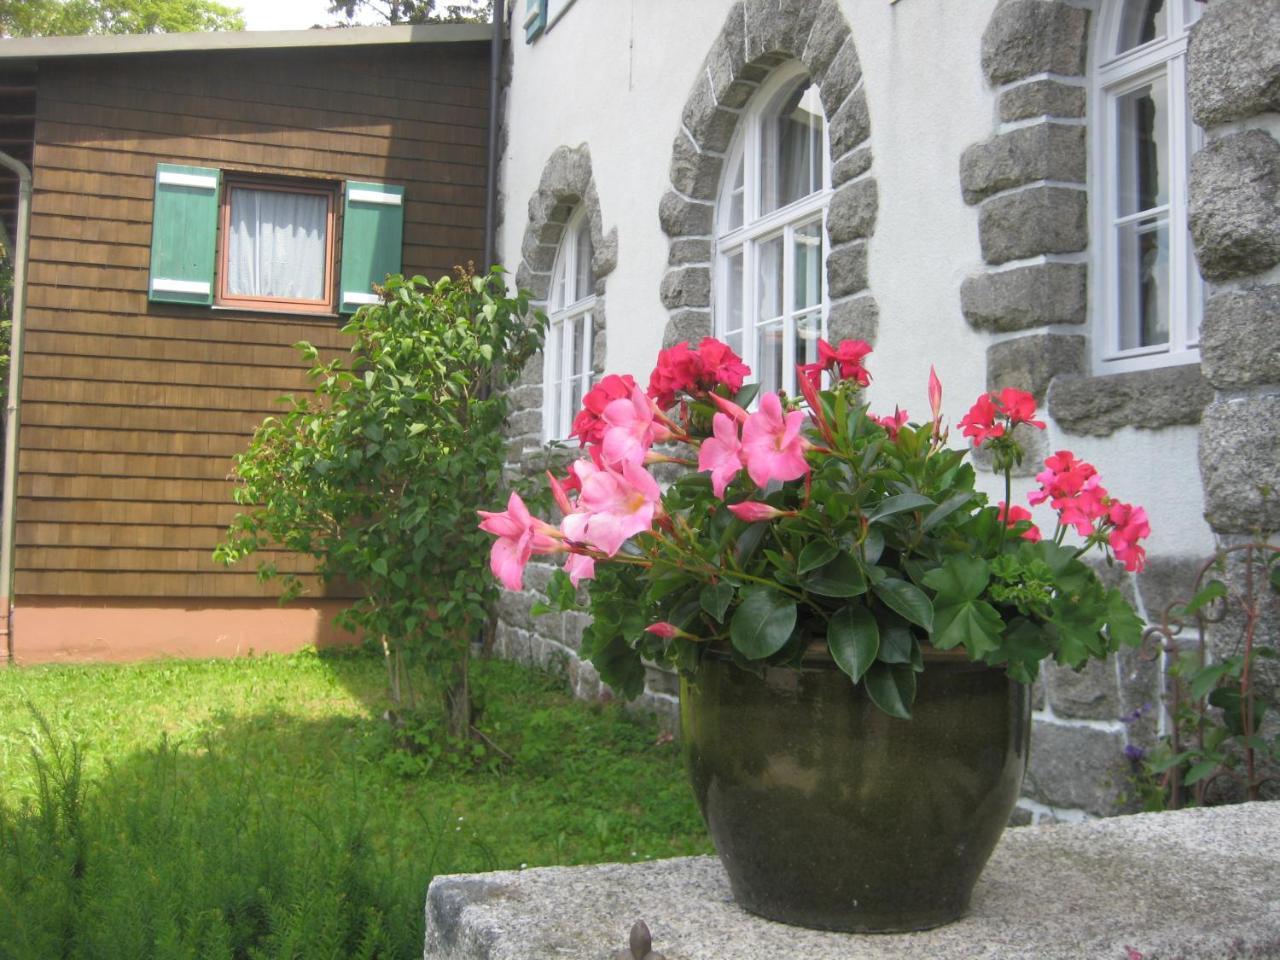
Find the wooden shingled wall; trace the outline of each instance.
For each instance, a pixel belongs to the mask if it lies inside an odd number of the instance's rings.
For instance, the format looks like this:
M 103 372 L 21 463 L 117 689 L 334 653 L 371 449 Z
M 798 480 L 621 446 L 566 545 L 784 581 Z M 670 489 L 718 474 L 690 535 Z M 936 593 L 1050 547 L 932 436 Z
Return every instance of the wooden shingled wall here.
M 479 256 L 482 247 L 487 108 L 487 47 L 473 43 L 120 58 L 42 64 L 38 80 L 25 368 L 22 393 L 15 596 L 214 599 L 276 596 L 278 586 L 258 584 L 251 563 L 226 570 L 210 554 L 233 515 L 231 458 L 283 393 L 306 389 L 304 369 L 292 344 L 303 338 L 329 350 L 345 349 L 339 319 L 156 304 L 146 298 L 155 167 L 164 162 L 324 179 L 386 182 L 405 186 L 404 271 L 435 277 Z M 303 558 L 284 556 L 278 566 L 307 569 Z

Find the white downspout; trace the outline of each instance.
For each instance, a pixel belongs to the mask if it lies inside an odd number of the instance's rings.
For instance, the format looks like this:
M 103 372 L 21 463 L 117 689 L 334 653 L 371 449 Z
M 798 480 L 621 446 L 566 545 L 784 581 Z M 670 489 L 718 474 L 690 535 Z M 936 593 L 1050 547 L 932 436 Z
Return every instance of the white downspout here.
M 19 179 L 19 188 L 16 233 L 11 253 L 13 266 L 13 283 L 11 339 L 8 394 L 4 412 L 5 438 L 2 514 L 2 529 L 0 533 L 0 634 L 3 638 L 4 654 L 10 664 L 14 659 L 14 640 L 12 631 L 14 570 L 13 565 L 17 477 L 19 414 L 22 377 L 26 282 L 32 179 L 31 171 L 25 164 L 0 151 L 0 164 L 12 171 Z

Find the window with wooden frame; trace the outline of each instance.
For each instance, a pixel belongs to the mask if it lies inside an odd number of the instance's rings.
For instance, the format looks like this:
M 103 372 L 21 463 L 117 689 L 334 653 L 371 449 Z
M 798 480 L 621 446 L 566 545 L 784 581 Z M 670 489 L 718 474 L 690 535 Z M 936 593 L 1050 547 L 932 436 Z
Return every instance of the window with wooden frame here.
M 334 296 L 335 185 L 289 183 L 245 177 L 226 178 L 223 189 L 216 303 L 225 306 L 294 312 L 332 312 Z
M 743 114 L 732 150 L 717 209 L 715 295 L 715 331 L 752 368 L 763 392 L 782 390 L 796 394 L 795 365 L 817 361 L 817 341 L 824 333 L 828 305 L 825 284 L 826 231 L 825 217 L 831 193 L 827 137 L 819 89 L 798 64 L 780 68 L 760 89 Z
M 214 169 L 161 163 L 156 170 L 148 300 L 155 302 L 294 313 L 350 313 L 381 300 L 373 289 L 389 275 L 402 272 L 404 187 L 395 185 L 350 181 L 309 181 L 266 177 Z M 340 190 L 343 201 L 341 219 L 336 215 Z M 340 241 L 341 263 L 334 252 Z
M 1196 361 L 1204 293 L 1188 233 L 1188 161 L 1203 137 L 1189 116 L 1185 62 L 1189 28 L 1199 15 L 1199 4 L 1191 0 L 1119 0 L 1104 7 L 1093 73 L 1094 130 L 1093 182 L 1094 316 L 1095 368 L 1104 373 Z
M 547 306 L 549 323 L 544 346 L 544 439 L 550 441 L 566 439 L 585 395 L 591 386 L 592 367 L 593 314 L 596 301 L 590 223 L 584 207 L 580 207 L 566 225 L 553 269 Z

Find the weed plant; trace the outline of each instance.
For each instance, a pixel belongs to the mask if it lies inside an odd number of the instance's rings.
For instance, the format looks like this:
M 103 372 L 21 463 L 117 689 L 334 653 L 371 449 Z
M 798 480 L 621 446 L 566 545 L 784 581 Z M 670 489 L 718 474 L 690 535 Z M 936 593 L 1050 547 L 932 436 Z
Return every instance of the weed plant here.
M 709 847 L 673 746 L 660 741 L 654 725 L 609 706 L 572 702 L 554 679 L 509 663 L 481 662 L 475 676 L 486 706 L 482 725 L 510 759 L 492 753 L 478 764 L 462 763 L 430 748 L 430 724 L 414 731 L 428 748 L 410 752 L 383 720 L 382 665 L 377 656 L 304 654 L 228 661 L 15 670 L 0 673 L 0 960 L 75 958 L 266 960 L 273 958 L 393 958 L 421 956 L 424 889 L 435 874 L 708 852 Z

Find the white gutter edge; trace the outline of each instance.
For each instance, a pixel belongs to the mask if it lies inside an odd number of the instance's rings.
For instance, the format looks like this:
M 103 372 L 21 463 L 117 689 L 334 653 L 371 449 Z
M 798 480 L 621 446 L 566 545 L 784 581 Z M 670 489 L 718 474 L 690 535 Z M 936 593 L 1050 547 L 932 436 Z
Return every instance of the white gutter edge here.
M 5 437 L 3 493 L 0 509 L 3 513 L 0 523 L 0 630 L 4 643 L 4 655 L 10 664 L 14 661 L 14 640 L 12 628 L 14 571 L 13 558 L 16 525 L 15 518 L 17 476 L 19 413 L 22 376 L 27 265 L 32 187 L 32 174 L 27 165 L 0 151 L 0 164 L 13 172 L 19 178 L 18 211 L 15 237 L 12 250 L 13 274 L 12 317 L 8 393 L 4 411 Z

